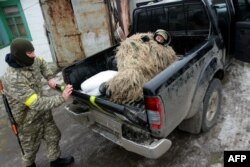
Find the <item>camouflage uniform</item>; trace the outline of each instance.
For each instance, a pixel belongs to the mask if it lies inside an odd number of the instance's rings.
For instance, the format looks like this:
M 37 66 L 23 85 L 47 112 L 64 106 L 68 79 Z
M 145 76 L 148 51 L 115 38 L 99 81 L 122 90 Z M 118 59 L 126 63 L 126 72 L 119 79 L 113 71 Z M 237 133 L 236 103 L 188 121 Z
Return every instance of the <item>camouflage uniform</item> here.
M 50 161 L 56 160 L 60 155 L 59 141 L 61 136 L 60 132 L 54 121 L 52 116 L 51 109 L 60 105 L 65 101 L 62 95 L 57 95 L 49 97 L 43 96 L 42 91 L 42 85 L 41 81 L 43 77 L 48 80 L 53 77 L 52 71 L 49 69 L 47 64 L 42 58 L 36 57 L 33 64 L 27 67 L 16 68 L 8 67 L 7 71 L 3 77 L 3 81 L 5 92 L 15 120 L 18 126 L 19 135 L 24 152 L 23 159 L 28 167 L 30 165 L 35 161 L 36 154 L 39 148 L 42 139 L 44 139 L 47 145 L 48 153 L 48 157 Z

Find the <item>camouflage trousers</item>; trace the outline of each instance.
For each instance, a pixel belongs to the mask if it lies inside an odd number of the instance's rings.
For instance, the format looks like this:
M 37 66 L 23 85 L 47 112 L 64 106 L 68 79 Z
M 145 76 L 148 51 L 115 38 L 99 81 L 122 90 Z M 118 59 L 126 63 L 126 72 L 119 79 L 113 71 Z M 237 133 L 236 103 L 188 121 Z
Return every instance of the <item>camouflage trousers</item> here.
M 26 166 L 28 166 L 35 162 L 36 155 L 39 149 L 42 140 L 44 140 L 47 146 L 48 155 L 47 153 L 47 155 L 49 160 L 51 161 L 55 160 L 60 156 L 60 152 L 59 141 L 61 137 L 61 134 L 58 128 L 53 119 L 53 117 L 51 111 L 44 111 L 44 114 L 39 119 L 28 121 L 18 126 L 20 140 L 24 151 L 24 154 L 22 158 L 24 161 Z

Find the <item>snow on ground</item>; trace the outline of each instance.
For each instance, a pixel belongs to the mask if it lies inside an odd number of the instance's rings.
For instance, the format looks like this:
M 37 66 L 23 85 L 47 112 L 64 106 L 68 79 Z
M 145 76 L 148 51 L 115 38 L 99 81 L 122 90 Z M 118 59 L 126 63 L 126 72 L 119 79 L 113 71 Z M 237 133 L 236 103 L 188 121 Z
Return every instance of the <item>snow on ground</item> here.
M 249 107 L 250 101 L 250 64 L 244 63 L 238 61 L 234 63 L 229 67 L 228 81 L 225 82 L 223 86 L 223 93 L 224 97 L 221 117 L 223 118 L 222 122 L 220 123 L 221 129 L 218 137 L 221 141 L 221 145 L 225 147 L 226 150 L 250 150 L 250 105 Z
M 55 119 L 62 133 L 61 148 L 64 155 L 72 154 L 75 158 L 75 164 L 70 167 L 97 167 L 101 166 L 114 167 L 118 166 L 121 167 L 182 167 L 223 167 L 223 154 L 225 150 L 250 150 L 250 64 L 234 60 L 231 66 L 230 65 L 223 81 L 223 99 L 221 109 L 221 113 L 217 125 L 208 132 L 197 135 L 189 134 L 176 129 L 168 138 L 174 143 L 169 151 L 157 160 L 151 160 L 127 151 L 98 135 L 81 126 L 66 116 L 63 106 L 54 110 Z M 8 127 L 8 123 L 2 107 L 0 117 L 0 159 L 1 167 L 8 167 L 19 166 L 23 166 L 21 161 L 19 149 L 15 138 Z M 46 156 L 46 151 L 44 143 L 37 156 L 37 166 L 41 167 L 45 167 L 49 165 Z M 62 82 L 61 74 L 59 73 L 56 78 L 58 82 Z

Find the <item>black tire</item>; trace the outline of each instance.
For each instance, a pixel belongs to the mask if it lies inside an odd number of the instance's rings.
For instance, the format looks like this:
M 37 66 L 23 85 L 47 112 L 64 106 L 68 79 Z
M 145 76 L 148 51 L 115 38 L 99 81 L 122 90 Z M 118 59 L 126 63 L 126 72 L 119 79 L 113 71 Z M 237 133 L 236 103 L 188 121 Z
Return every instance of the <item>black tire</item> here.
M 201 128 L 202 132 L 206 132 L 213 127 L 216 123 L 221 109 L 222 93 L 222 88 L 221 81 L 218 79 L 213 79 L 210 83 L 204 97 L 203 102 L 203 113 L 202 122 L 202 126 Z

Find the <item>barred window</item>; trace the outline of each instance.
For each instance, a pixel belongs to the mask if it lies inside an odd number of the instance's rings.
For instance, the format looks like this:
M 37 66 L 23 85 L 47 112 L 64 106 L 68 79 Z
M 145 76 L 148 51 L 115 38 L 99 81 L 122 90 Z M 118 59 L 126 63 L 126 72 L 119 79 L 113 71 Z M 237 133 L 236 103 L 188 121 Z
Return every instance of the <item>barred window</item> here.
M 0 2 L 0 19 L 1 17 L 0 26 L 0 48 L 2 48 L 10 44 L 10 42 L 14 39 L 18 37 L 26 38 L 27 39 L 31 39 L 28 27 L 26 21 L 21 5 L 19 1 L 12 1 L 10 2 L 6 1 L 2 1 L 4 2 Z

